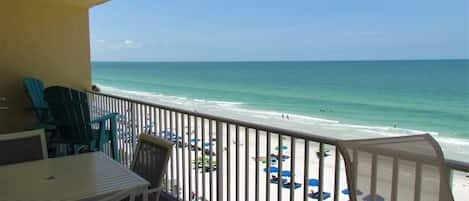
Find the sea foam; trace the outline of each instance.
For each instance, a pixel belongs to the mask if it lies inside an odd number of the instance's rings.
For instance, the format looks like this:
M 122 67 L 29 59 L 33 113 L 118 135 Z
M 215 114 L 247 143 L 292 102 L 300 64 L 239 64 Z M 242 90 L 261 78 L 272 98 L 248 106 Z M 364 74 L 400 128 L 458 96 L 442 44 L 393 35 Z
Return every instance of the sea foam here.
M 441 136 L 438 132 L 421 130 L 380 126 L 357 125 L 344 123 L 339 121 L 297 114 L 293 114 L 279 111 L 270 111 L 253 108 L 246 103 L 217 100 L 209 100 L 161 94 L 142 91 L 122 89 L 114 87 L 98 84 L 103 92 L 145 101 L 172 107 L 178 107 L 189 110 L 236 119 L 252 122 L 307 132 L 318 135 L 332 136 L 341 139 L 373 138 L 382 137 L 390 137 L 407 135 L 430 134 L 435 137 L 442 147 L 447 157 L 458 159 L 462 157 L 469 157 L 465 150 L 469 149 L 469 140 L 460 138 L 446 137 Z M 288 113 L 288 119 L 285 117 Z

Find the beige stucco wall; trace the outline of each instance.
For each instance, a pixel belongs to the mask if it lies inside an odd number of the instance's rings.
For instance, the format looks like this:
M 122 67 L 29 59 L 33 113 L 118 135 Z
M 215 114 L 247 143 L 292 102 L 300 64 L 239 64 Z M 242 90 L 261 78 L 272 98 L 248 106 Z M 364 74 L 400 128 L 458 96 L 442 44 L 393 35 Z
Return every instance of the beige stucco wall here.
M 34 123 L 35 117 L 29 108 L 30 104 L 22 84 L 22 79 L 27 76 L 32 76 L 43 80 L 47 86 L 54 85 L 62 85 L 82 89 L 89 88 L 91 82 L 88 13 L 88 7 L 64 3 L 64 1 L 18 0 L 12 1 L 2 1 L 0 8 L 0 107 L 8 107 L 8 110 L 0 109 L 0 133 L 20 130 Z M 6 97 L 6 101 L 2 101 L 2 97 Z

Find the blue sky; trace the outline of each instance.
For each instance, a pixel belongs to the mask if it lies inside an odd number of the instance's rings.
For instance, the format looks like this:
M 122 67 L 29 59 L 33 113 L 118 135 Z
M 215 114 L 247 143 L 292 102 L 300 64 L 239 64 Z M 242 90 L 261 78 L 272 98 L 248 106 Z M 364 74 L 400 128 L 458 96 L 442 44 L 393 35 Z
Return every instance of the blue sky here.
M 191 1 L 157 0 L 113 0 L 91 9 L 90 14 L 91 53 L 93 61 L 242 61 L 265 60 L 361 60 L 469 58 L 469 0 L 436 1 L 432 0 L 391 0 L 384 1 L 370 0 L 338 1 L 294 0 L 290 1 L 260 0 L 237 0 L 227 1 L 213 0 Z

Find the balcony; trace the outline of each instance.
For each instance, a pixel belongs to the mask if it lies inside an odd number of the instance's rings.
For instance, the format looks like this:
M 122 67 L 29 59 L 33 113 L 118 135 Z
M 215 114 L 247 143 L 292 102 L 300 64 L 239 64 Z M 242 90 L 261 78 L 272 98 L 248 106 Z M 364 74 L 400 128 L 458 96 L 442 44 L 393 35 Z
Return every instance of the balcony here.
M 160 105 L 113 95 L 94 92 L 88 92 L 93 116 L 109 113 L 118 113 L 118 144 L 120 163 L 128 167 L 133 157 L 133 152 L 139 133 L 146 133 L 164 138 L 175 143 L 165 178 L 165 197 L 174 200 L 278 200 L 335 200 L 352 200 L 348 193 L 347 174 L 359 174 L 355 171 L 346 171 L 342 153 L 337 147 L 339 140 L 323 136 L 232 119 Z M 460 181 L 466 179 L 461 172 L 469 173 L 469 164 L 461 161 L 446 160 L 446 165 L 450 167 L 449 173 L 453 179 Z M 419 185 L 425 181 L 420 172 L 422 168 L 416 168 L 415 178 L 410 178 L 414 184 L 408 188 L 416 191 L 415 200 L 419 200 L 423 191 Z M 393 188 L 389 190 L 391 195 L 382 195 L 388 200 L 399 200 L 398 193 L 394 186 L 398 186 L 399 174 L 389 178 Z M 367 195 L 376 195 L 376 184 L 371 181 L 369 189 L 360 192 L 365 201 Z M 456 200 L 464 200 L 460 195 L 468 194 L 455 188 L 453 192 Z M 376 174 L 376 167 L 371 174 Z M 450 187 L 454 182 L 450 181 Z

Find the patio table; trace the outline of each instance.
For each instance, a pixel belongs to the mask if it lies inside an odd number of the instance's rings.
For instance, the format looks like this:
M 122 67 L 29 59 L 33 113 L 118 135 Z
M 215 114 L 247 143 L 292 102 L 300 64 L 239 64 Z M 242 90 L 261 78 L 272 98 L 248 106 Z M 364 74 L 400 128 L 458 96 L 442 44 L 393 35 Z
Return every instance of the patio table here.
M 129 192 L 130 200 L 134 199 L 135 195 L 142 194 L 145 201 L 148 200 L 148 190 L 149 182 L 139 176 L 112 159 L 108 157 L 102 152 L 94 152 L 62 157 L 0 166 L 0 201 L 6 200 L 11 201 L 54 201 L 99 200 L 113 194 L 121 192 Z

